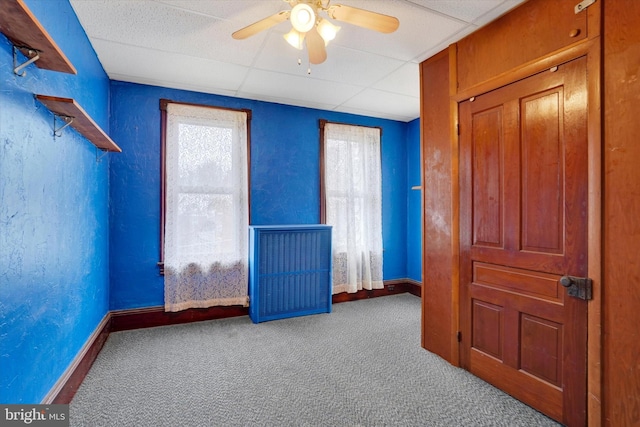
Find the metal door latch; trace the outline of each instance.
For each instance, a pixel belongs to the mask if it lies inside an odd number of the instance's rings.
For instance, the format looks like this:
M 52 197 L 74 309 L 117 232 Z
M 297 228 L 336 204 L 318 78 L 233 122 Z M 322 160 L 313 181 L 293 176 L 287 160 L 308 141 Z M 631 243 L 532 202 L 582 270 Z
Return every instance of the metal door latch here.
M 559 279 L 561 285 L 566 288 L 569 296 L 575 297 L 584 300 L 592 300 L 592 280 L 588 278 L 583 278 L 571 276 L 564 276 Z
M 584 10 L 595 2 L 597 0 L 583 0 L 583 1 L 577 4 L 574 8 L 575 15 L 576 14 L 577 14 Z

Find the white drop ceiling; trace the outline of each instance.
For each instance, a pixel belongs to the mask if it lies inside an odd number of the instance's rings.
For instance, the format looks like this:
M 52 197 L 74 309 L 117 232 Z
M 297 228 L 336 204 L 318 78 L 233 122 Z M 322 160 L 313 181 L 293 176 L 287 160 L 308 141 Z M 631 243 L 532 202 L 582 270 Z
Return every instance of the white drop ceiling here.
M 334 21 L 342 29 L 327 48 L 328 58 L 323 64 L 312 65 L 310 75 L 305 51 L 298 51 L 286 43 L 282 36 L 291 28 L 289 20 L 244 40 L 235 40 L 230 36 L 233 32 L 265 17 L 291 8 L 284 0 L 70 0 L 106 72 L 112 80 L 146 84 L 390 119 L 407 122 L 419 117 L 419 63 L 461 38 L 520 4 L 524 0 L 332 0 L 333 4 L 343 4 L 398 17 L 400 28 L 392 34 L 382 34 L 345 23 Z

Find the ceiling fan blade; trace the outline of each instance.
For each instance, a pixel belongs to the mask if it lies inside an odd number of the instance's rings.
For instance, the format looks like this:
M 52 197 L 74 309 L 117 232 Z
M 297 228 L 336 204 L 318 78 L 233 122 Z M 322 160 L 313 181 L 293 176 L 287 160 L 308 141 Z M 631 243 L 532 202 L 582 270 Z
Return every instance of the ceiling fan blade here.
M 270 28 L 288 19 L 291 11 L 286 11 L 281 11 L 278 13 L 258 21 L 243 28 L 233 33 L 232 36 L 235 39 L 244 39 L 253 35 L 259 32 Z
M 315 64 L 319 64 L 325 61 L 327 57 L 325 46 L 325 42 L 317 31 L 316 27 L 315 27 L 307 33 L 305 38 L 308 52 L 309 58 L 310 63 Z
M 330 6 L 327 10 L 327 14 L 332 18 L 365 28 L 385 33 L 390 33 L 396 30 L 399 26 L 399 20 L 394 17 L 366 10 L 339 4 Z

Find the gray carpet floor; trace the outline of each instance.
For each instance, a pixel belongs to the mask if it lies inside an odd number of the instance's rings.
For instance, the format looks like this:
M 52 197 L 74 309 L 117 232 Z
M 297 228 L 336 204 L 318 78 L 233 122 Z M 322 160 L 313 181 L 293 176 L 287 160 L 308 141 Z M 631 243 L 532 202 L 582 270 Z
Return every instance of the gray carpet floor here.
M 558 426 L 555 422 L 463 370 L 456 368 L 420 347 L 420 299 L 410 294 L 392 296 L 335 304 L 331 313 L 253 324 L 248 317 L 241 317 L 112 333 L 70 405 L 71 426 L 428 426 Z

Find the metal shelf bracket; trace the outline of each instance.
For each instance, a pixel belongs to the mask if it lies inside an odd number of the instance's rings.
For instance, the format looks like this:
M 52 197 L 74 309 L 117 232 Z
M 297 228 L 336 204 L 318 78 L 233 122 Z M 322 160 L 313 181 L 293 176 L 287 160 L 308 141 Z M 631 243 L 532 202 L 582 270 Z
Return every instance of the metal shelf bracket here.
M 61 137 L 62 135 L 62 130 L 63 130 L 67 127 L 73 123 L 74 117 L 55 114 L 54 115 L 54 137 Z M 57 120 L 61 120 L 64 124 L 58 128 L 56 127 L 57 125 Z
M 26 75 L 26 71 L 23 71 L 24 68 L 31 64 L 40 59 L 40 54 L 37 50 L 27 47 L 13 45 L 13 62 L 14 68 L 13 73 L 20 77 L 24 77 Z M 18 50 L 26 50 L 29 58 L 27 61 L 19 65 L 18 64 Z
M 108 151 L 106 150 L 102 150 L 96 147 L 96 163 L 100 163 L 103 157 L 107 155 L 108 153 Z M 101 153 L 101 154 L 98 153 L 102 152 Z

